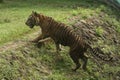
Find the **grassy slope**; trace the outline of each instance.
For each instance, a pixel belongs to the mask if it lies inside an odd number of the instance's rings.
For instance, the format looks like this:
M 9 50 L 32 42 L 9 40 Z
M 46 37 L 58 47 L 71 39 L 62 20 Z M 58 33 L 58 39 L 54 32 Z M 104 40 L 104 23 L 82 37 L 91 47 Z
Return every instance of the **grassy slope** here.
M 45 14 L 46 15 L 51 16 L 57 20 L 60 21 L 67 23 L 66 19 L 70 17 L 71 15 L 75 15 L 80 14 L 82 18 L 86 18 L 97 13 L 100 13 L 102 9 L 103 10 L 108 10 L 106 11 L 108 14 L 112 14 L 111 10 L 104 6 L 104 5 L 93 3 L 93 2 L 88 0 L 87 2 L 83 1 L 76 1 L 78 0 L 72 1 L 73 0 L 67 1 L 69 0 L 63 1 L 56 1 L 52 0 L 46 1 L 40 0 L 32 1 L 32 0 L 28 2 L 27 0 L 25 1 L 20 1 L 22 0 L 16 1 L 8 1 L 10 0 L 6 1 L 4 2 L 6 3 L 0 4 L 0 35 L 0 44 L 2 44 L 11 40 L 15 40 L 18 37 L 22 35 L 31 31 L 30 29 L 26 27 L 24 23 L 27 17 L 31 12 L 32 10 L 40 12 Z M 119 23 L 116 22 L 116 20 L 113 21 L 115 22 L 117 26 Z M 108 12 L 107 11 L 110 11 L 110 13 Z M 77 7 L 78 6 L 80 7 Z M 114 15 L 113 16 L 114 18 Z
M 20 48 L 17 50 L 12 50 L 7 52 L 1 53 L 0 54 L 0 79 L 13 80 L 19 79 L 24 80 L 39 80 L 43 79 L 52 80 L 69 80 L 67 79 L 76 80 L 106 80 L 110 80 L 110 78 L 108 74 L 104 74 L 102 75 L 98 72 L 99 70 L 95 64 L 93 62 L 89 61 L 88 65 L 88 69 L 95 75 L 93 76 L 92 74 L 90 75 L 82 70 L 78 70 L 78 72 L 74 73 L 70 71 L 72 65 L 74 65 L 71 60 L 68 56 L 68 54 L 66 54 L 68 49 L 64 48 L 67 50 L 62 51 L 60 55 L 56 54 L 55 51 L 55 46 L 52 44 L 46 45 L 46 46 L 41 48 L 41 49 L 36 48 L 34 45 L 30 44 L 29 43 L 29 47 Z M 85 19 L 88 17 L 99 14 L 101 12 L 105 12 L 106 17 L 104 18 L 106 19 L 113 23 L 118 28 L 116 28 L 119 33 L 120 31 L 120 24 L 116 17 L 117 13 L 113 10 L 106 6 L 96 2 L 92 0 L 85 0 L 87 1 L 79 0 L 52 0 L 47 1 L 43 0 L 22 0 L 17 0 L 9 1 L 11 0 L 6 0 L 4 4 L 0 4 L 0 45 L 3 45 L 4 43 L 18 39 L 22 36 L 33 32 L 33 30 L 30 30 L 24 23 L 26 19 L 31 12 L 32 10 L 40 12 L 45 14 L 46 15 L 51 16 L 57 20 L 63 22 L 67 24 L 71 24 L 68 20 L 71 16 L 75 16 L 80 15 L 80 18 Z M 104 72 L 109 72 L 111 69 L 111 72 L 117 71 L 120 67 L 116 67 L 116 69 L 112 69 L 114 68 L 107 66 L 109 65 L 104 65 Z M 37 28 L 34 30 L 36 31 L 39 29 Z

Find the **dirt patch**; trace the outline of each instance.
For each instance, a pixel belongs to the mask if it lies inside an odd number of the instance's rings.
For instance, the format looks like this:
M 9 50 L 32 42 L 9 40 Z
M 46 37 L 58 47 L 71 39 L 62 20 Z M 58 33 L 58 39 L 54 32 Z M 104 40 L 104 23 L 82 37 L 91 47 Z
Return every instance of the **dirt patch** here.
M 34 39 L 35 36 L 36 38 L 39 34 L 39 32 L 35 32 L 30 34 L 25 35 L 22 39 L 17 40 L 6 43 L 4 45 L 0 46 L 0 53 L 2 53 L 10 50 L 14 50 L 20 47 L 25 46 L 28 44 L 30 44 L 30 40 Z M 27 36 L 27 40 L 26 38 Z

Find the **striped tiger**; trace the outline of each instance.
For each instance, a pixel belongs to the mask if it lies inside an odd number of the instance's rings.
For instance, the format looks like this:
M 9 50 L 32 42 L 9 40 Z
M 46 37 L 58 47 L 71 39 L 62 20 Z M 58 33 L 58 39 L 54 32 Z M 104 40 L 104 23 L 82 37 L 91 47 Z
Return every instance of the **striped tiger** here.
M 59 47 L 60 44 L 64 46 L 69 46 L 70 48 L 69 54 L 71 58 L 76 65 L 76 67 L 72 70 L 75 71 L 81 66 L 83 70 L 87 70 L 86 66 L 87 64 L 88 58 L 84 53 L 88 50 L 86 49 L 90 49 L 94 55 L 96 55 L 100 58 L 106 61 L 109 61 L 111 58 L 107 60 L 106 60 L 104 56 L 104 58 L 98 55 L 96 51 L 99 51 L 99 48 L 94 48 L 94 49 L 89 45 L 78 35 L 68 26 L 63 23 L 58 22 L 56 21 L 51 17 L 46 16 L 42 14 L 40 14 L 36 12 L 32 12 L 32 13 L 27 20 L 25 24 L 31 28 L 33 28 L 35 26 L 40 26 L 42 33 L 42 34 L 35 39 L 34 42 L 38 42 L 40 40 L 44 41 L 44 39 L 49 38 L 49 37 L 53 39 L 56 45 L 56 47 L 59 51 L 60 48 Z M 83 62 L 83 63 L 82 67 L 80 63 L 79 64 L 79 60 L 80 58 Z

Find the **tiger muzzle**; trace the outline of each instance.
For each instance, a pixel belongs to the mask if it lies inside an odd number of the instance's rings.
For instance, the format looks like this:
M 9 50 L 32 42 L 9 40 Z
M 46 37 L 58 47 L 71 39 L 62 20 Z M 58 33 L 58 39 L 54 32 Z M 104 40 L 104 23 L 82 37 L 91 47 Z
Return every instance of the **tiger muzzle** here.
M 27 22 L 24 23 L 31 28 L 35 27 L 34 26 L 33 24 L 30 24 Z

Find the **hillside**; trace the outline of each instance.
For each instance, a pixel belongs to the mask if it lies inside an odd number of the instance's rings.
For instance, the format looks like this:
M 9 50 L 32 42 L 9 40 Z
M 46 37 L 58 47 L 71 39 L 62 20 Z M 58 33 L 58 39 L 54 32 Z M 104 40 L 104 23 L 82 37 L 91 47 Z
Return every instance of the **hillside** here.
M 120 80 L 120 59 L 119 61 L 120 55 L 120 21 L 119 17 L 120 15 L 116 10 L 111 7 L 99 2 L 91 0 L 84 0 L 86 1 L 80 0 L 60 0 L 62 1 L 56 0 L 51 0 L 47 1 L 43 0 L 35 0 L 37 1 L 29 0 L 5 0 L 3 1 L 5 2 L 0 4 L 0 57 L 0 80 Z M 93 59 L 95 58 L 90 55 L 89 51 L 86 53 L 89 57 L 89 59 L 87 67 L 89 71 L 85 71 L 80 68 L 77 72 L 72 72 L 71 68 L 75 66 L 74 65 L 68 54 L 70 48 L 62 46 L 63 50 L 58 55 L 56 52 L 55 46 L 53 41 L 46 42 L 43 46 L 38 48 L 36 44 L 29 42 L 31 40 L 38 36 L 40 34 L 40 30 L 39 27 L 35 27 L 34 29 L 30 29 L 24 24 L 29 14 L 31 14 L 32 10 L 39 12 L 52 17 L 56 20 L 64 23 L 71 26 L 76 33 L 82 37 L 87 42 L 92 46 L 94 47 L 98 47 L 106 53 L 105 55 L 109 55 L 113 57 L 115 61 L 113 62 L 105 62 L 98 59 Z

